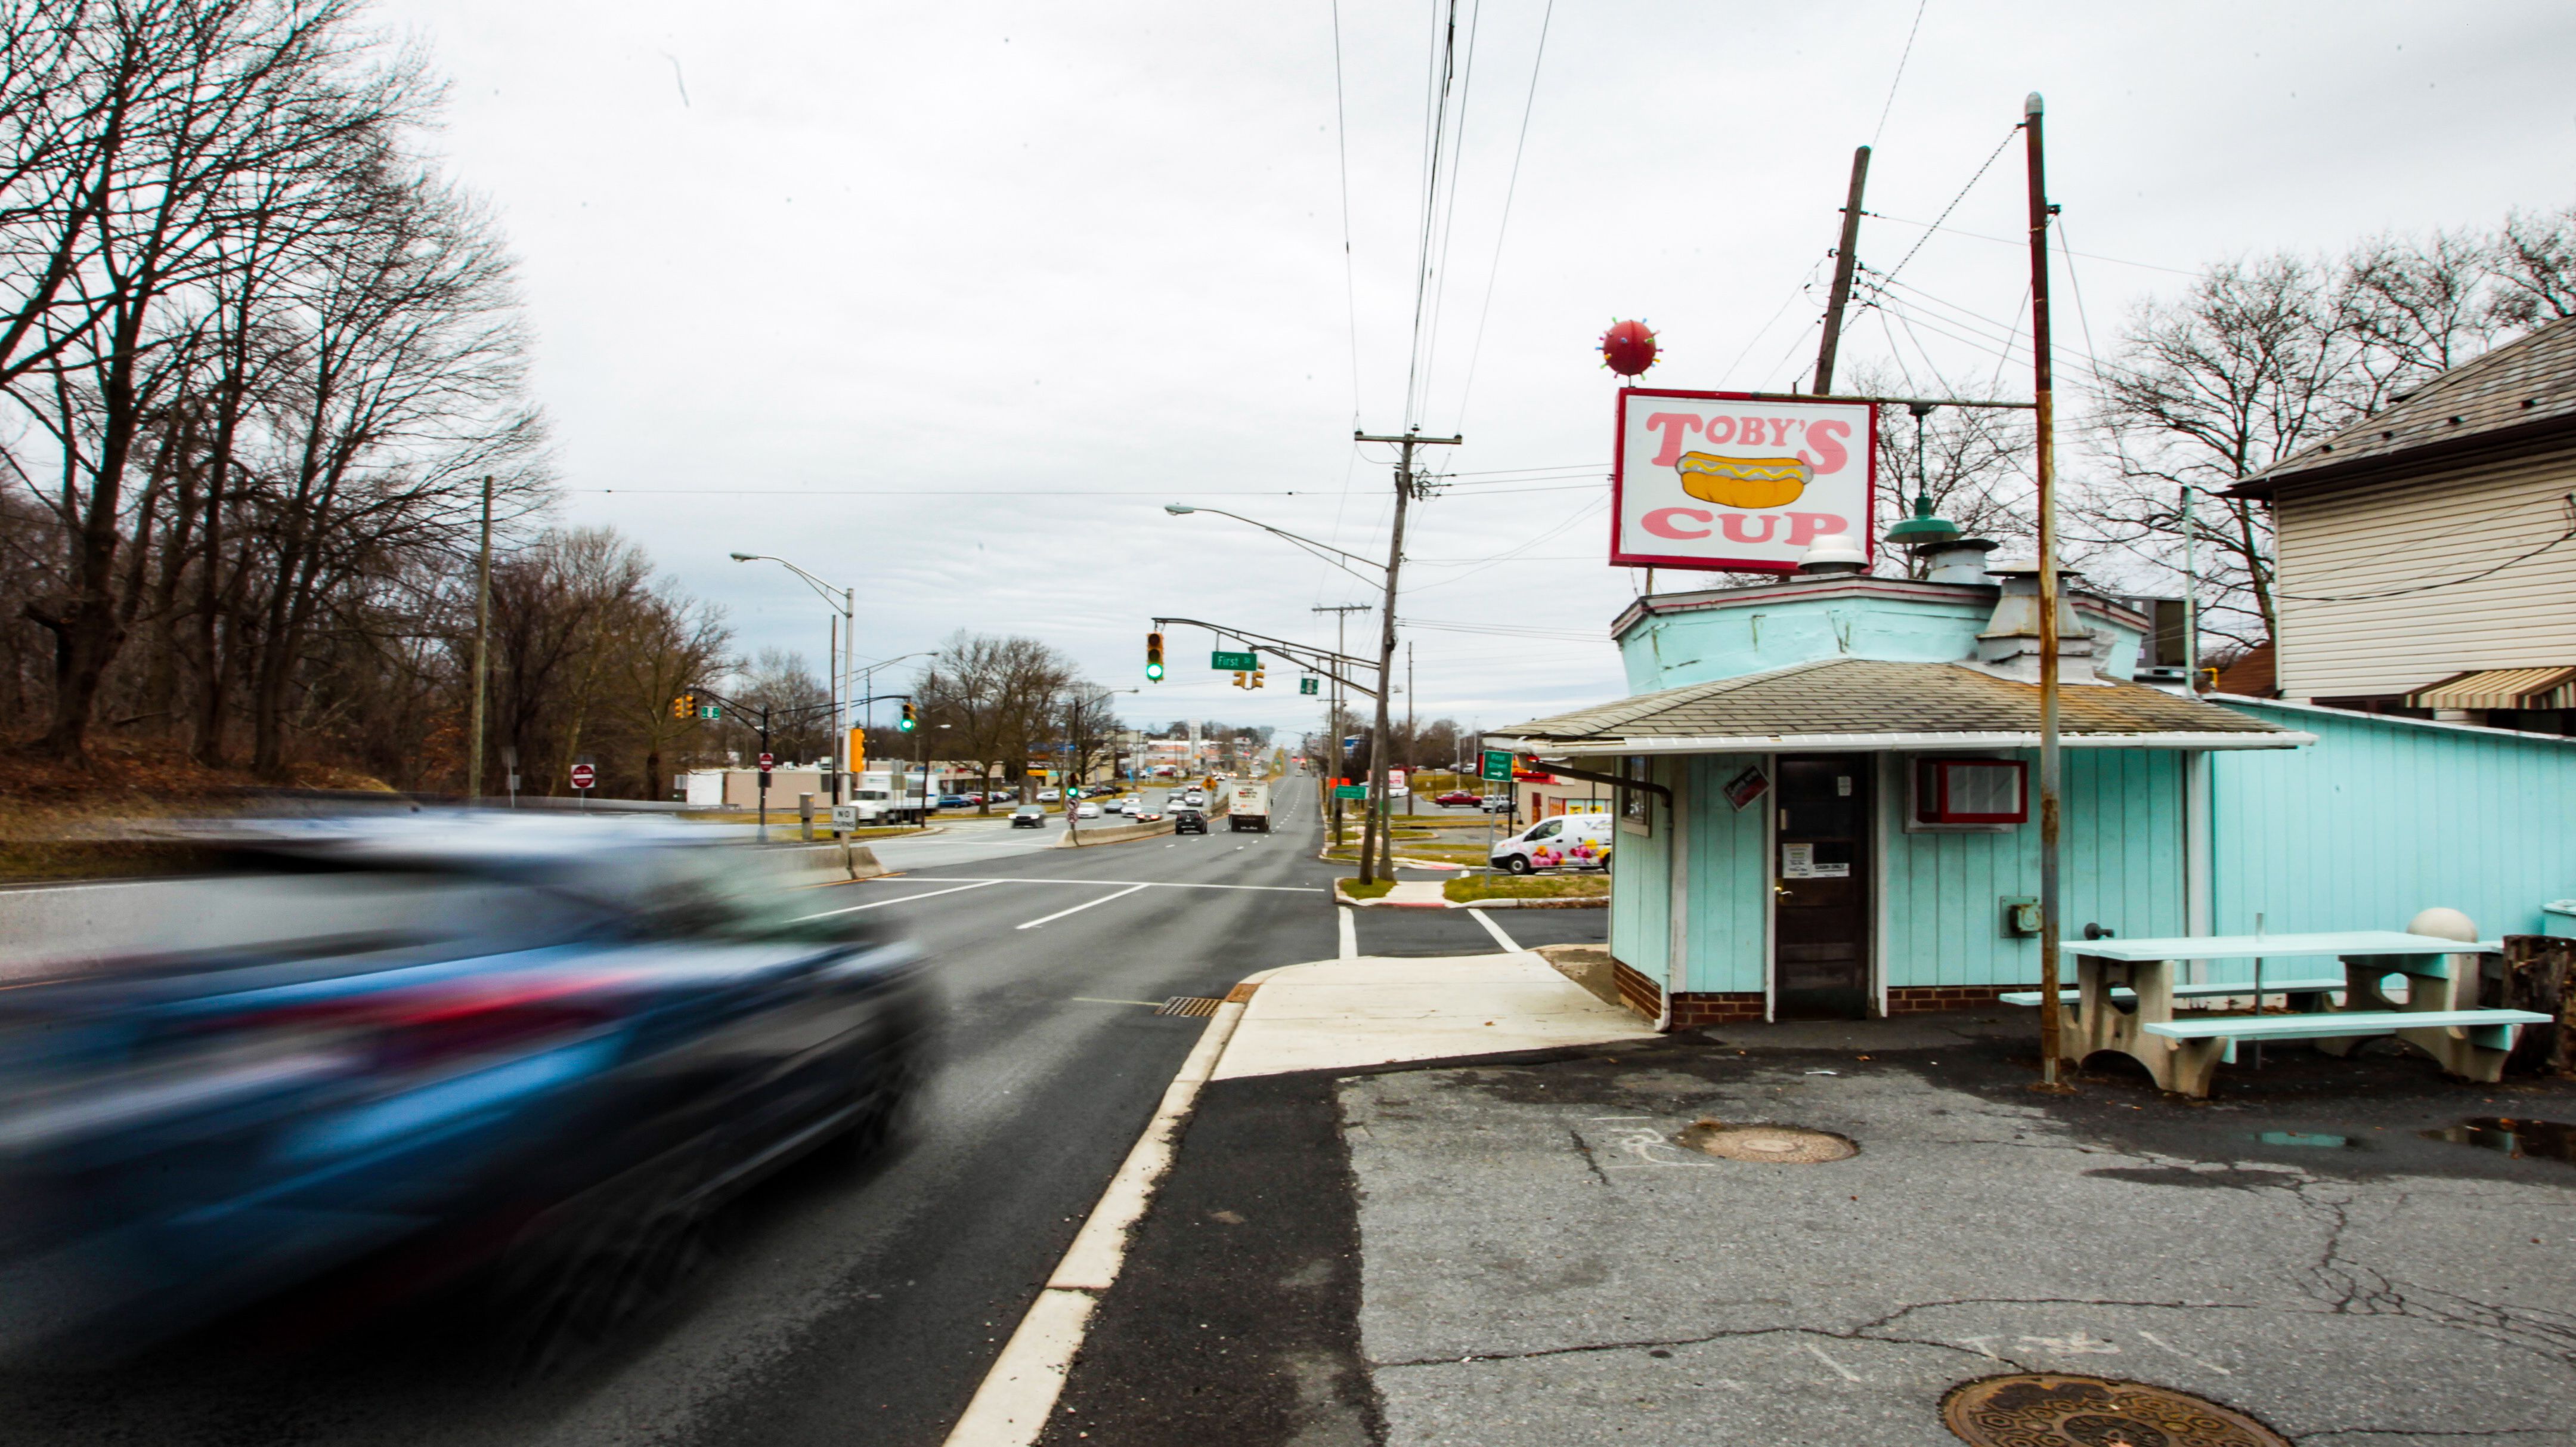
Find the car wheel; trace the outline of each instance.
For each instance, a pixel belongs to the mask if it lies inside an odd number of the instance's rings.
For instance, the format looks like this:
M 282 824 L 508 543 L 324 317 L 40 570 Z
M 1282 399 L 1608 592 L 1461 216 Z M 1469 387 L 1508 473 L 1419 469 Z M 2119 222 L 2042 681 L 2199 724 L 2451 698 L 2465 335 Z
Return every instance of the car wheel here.
M 1506 859 L 1505 866 L 1507 872 L 1516 875 L 1529 875 L 1533 870 L 1532 861 L 1525 855 L 1514 855 Z

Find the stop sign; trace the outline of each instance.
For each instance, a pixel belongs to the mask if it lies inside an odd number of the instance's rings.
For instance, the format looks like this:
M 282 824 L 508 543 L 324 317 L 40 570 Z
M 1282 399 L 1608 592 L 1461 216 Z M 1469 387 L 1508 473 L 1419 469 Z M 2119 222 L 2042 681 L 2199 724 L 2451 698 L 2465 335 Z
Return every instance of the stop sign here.
M 595 770 L 591 764 L 576 764 L 571 768 L 570 779 L 573 787 L 585 791 L 591 789 L 595 782 Z

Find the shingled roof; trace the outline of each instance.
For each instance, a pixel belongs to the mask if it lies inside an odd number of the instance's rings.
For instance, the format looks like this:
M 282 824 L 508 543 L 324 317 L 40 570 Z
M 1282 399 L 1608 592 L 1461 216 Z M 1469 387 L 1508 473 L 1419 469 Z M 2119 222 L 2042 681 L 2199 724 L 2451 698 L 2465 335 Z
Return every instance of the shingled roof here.
M 2576 433 L 2576 318 L 2557 321 L 2446 372 L 2380 410 L 2230 489 L 2236 495 L 2267 496 L 2282 485 L 2359 480 L 2403 466 L 2422 465 L 2460 455 L 2504 450 L 2557 433 Z
M 1488 732 L 1539 755 L 2037 746 L 2040 690 L 1961 664 L 1839 658 L 1645 694 Z M 2067 747 L 2278 748 L 2313 742 L 2310 736 L 2223 707 L 2122 680 L 2067 686 L 2060 691 L 2060 730 Z

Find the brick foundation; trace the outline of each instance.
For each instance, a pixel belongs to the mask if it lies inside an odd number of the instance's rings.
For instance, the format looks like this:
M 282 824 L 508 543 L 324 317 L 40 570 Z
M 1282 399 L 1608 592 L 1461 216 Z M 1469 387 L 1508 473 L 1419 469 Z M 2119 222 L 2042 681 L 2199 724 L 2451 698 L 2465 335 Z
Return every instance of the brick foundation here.
M 1612 979 L 1621 1003 L 1650 1021 L 1661 1013 L 1661 989 L 1655 982 L 1614 957 L 1612 961 Z
M 1765 998 L 1760 992 L 1676 992 L 1672 1024 L 1676 1030 L 1719 1024 L 1762 1021 L 1765 1015 Z
M 2023 985 L 1895 987 L 1887 989 L 1886 1013 L 1890 1016 L 1959 1010 L 1995 1004 L 2000 995 L 2008 991 L 2036 991 L 2036 983 Z

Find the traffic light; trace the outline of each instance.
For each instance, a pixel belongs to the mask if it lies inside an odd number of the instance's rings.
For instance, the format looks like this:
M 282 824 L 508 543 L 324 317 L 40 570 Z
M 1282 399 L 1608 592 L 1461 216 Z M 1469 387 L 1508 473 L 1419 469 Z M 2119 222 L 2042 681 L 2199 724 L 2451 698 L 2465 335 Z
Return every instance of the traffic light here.
M 671 707 L 671 716 L 675 719 L 691 719 L 696 712 L 694 695 L 684 693 L 674 698 Z
M 911 701 L 905 701 L 902 705 L 898 729 L 902 732 L 909 733 L 917 730 L 919 721 L 916 707 Z
M 1232 675 L 1234 687 L 1241 688 L 1247 687 L 1247 673 L 1243 671 L 1235 671 Z
M 1163 654 L 1163 636 L 1158 630 L 1148 633 L 1146 644 L 1146 659 L 1145 674 L 1149 681 L 1160 682 L 1165 674 Z
M 1264 686 L 1264 670 L 1256 669 L 1251 672 L 1249 687 L 1257 689 Z

